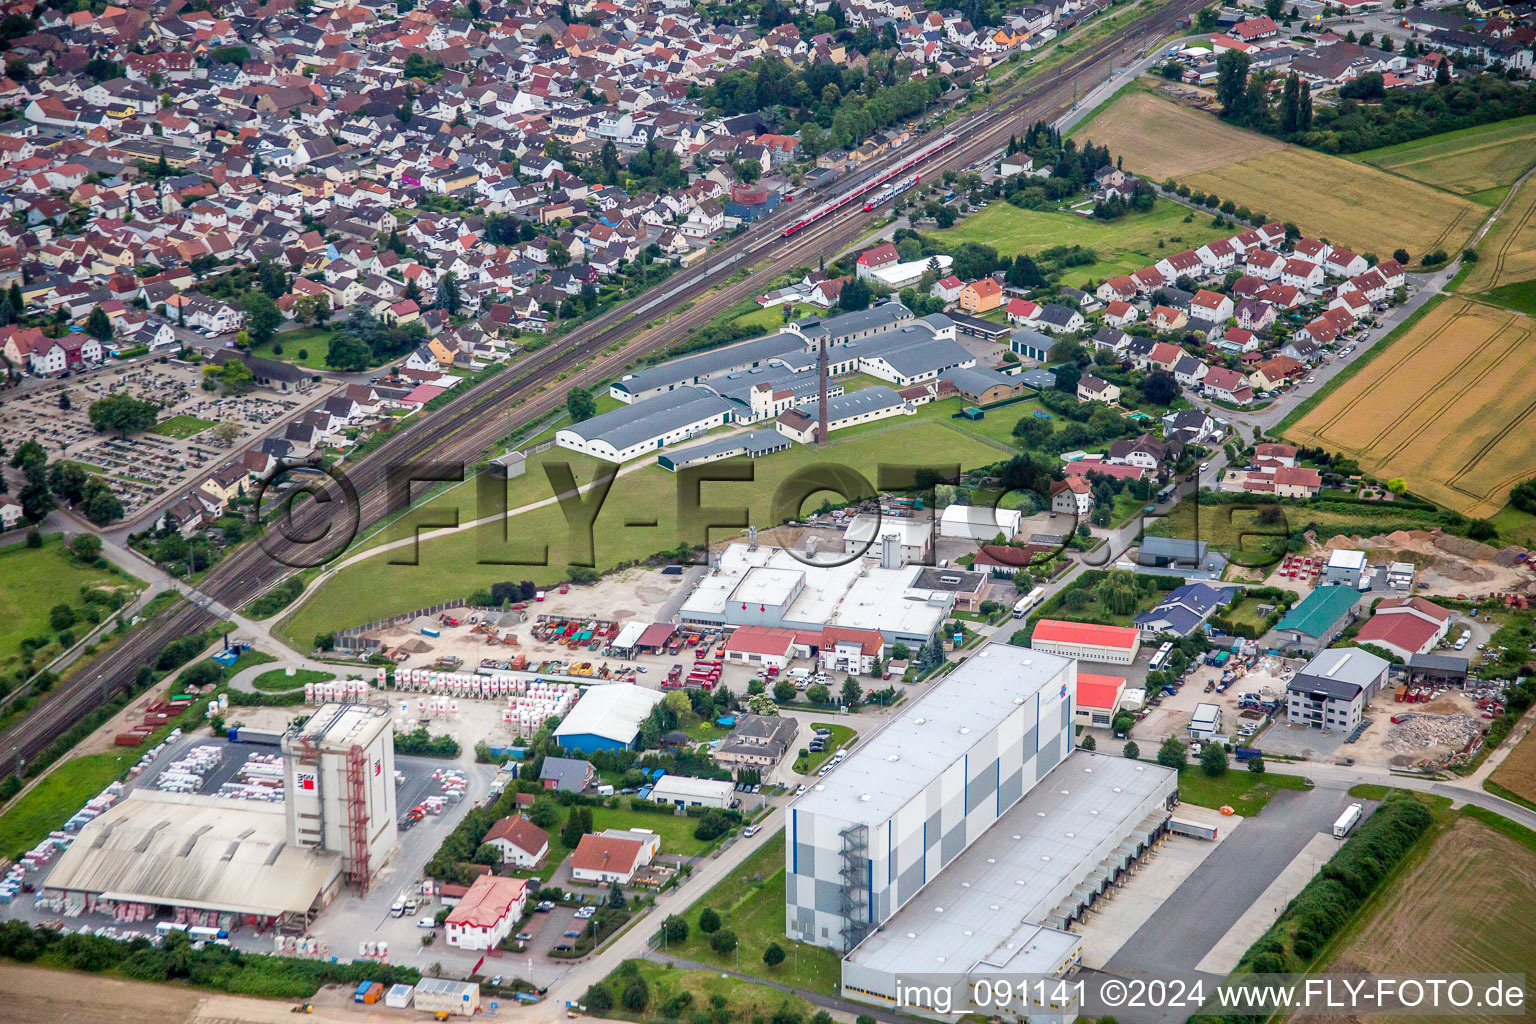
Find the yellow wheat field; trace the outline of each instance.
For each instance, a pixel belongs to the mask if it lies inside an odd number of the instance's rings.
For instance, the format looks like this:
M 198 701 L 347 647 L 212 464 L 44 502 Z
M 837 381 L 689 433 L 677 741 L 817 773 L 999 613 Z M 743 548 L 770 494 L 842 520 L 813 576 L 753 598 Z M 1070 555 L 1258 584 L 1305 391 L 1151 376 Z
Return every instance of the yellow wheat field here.
M 1483 292 L 1506 284 L 1536 278 L 1536 176 L 1525 181 L 1515 192 L 1501 216 L 1494 223 L 1477 247 L 1479 258 L 1457 289 L 1468 292 Z
M 1466 199 L 1368 165 L 1293 146 L 1225 124 L 1214 116 L 1145 92 L 1131 92 L 1117 99 L 1080 132 L 1083 137 L 1124 157 L 1124 166 L 1159 182 L 1169 178 L 1279 220 L 1294 222 L 1303 232 L 1361 252 L 1373 252 L 1383 256 L 1405 247 L 1415 259 L 1438 248 L 1453 253 L 1467 241 L 1488 210 Z
M 1286 435 L 1299 443 L 1319 445 L 1355 458 L 1364 470 L 1382 478 L 1404 477 L 1413 492 L 1474 518 L 1489 517 L 1505 505 L 1512 485 L 1536 474 L 1532 438 L 1536 438 L 1536 320 L 1470 300 L 1454 297 L 1442 303 L 1288 430 Z

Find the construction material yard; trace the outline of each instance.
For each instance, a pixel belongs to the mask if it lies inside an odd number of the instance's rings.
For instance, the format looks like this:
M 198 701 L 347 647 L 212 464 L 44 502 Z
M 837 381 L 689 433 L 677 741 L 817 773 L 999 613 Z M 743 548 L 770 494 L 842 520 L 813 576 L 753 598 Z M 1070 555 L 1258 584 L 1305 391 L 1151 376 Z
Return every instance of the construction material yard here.
M 1146 91 L 1132 91 L 1115 100 L 1094 119 L 1089 136 L 1116 154 L 1124 154 L 1125 167 L 1159 182 L 1171 178 L 1194 189 L 1267 214 L 1270 219 L 1294 222 L 1306 235 L 1321 236 L 1360 252 L 1389 253 L 1402 246 L 1415 256 L 1441 248 L 1449 252 L 1463 244 L 1487 213 L 1486 208 L 1460 196 L 1359 163 L 1287 144 L 1225 124 L 1212 115 Z
M 1511 487 L 1531 475 L 1529 440 L 1536 428 L 1536 320 L 1470 300 L 1454 299 L 1443 302 L 1285 432 L 1288 439 L 1354 457 L 1363 469 L 1380 478 L 1403 477 L 1412 492 L 1475 519 L 1492 516 L 1506 504 Z

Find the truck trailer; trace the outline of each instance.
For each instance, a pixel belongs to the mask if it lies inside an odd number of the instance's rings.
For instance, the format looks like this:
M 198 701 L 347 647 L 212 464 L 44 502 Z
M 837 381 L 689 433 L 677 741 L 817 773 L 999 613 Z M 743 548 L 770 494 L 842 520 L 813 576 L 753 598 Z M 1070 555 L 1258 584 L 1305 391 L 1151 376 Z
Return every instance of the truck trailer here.
M 1218 828 L 1178 819 L 1169 819 L 1168 826 L 1171 834 L 1207 840 L 1215 840 L 1218 836 Z
M 1362 804 L 1351 804 L 1333 825 L 1333 834 L 1336 839 L 1344 839 L 1359 821 L 1363 813 Z

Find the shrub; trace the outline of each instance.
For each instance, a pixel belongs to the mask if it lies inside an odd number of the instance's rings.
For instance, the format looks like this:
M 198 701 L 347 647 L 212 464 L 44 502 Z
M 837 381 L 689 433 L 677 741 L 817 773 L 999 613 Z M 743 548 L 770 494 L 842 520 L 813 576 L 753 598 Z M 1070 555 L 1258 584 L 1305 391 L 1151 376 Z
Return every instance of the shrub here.
M 721 927 L 721 919 L 718 913 L 711 908 L 705 908 L 700 915 L 698 926 L 701 932 L 708 934 L 716 933 Z
M 734 932 L 728 929 L 723 929 L 713 933 L 709 941 L 712 950 L 721 955 L 727 955 L 733 952 L 738 944 L 738 939 Z

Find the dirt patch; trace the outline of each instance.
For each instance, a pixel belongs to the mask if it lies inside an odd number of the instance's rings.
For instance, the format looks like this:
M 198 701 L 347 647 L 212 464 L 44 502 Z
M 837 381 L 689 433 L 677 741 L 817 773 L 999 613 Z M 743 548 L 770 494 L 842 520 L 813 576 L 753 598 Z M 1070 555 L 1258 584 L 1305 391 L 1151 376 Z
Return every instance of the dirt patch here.
M 1390 560 L 1412 562 L 1420 569 L 1414 594 L 1430 598 L 1437 597 L 1481 596 L 1506 593 L 1536 593 L 1536 578 L 1518 556 L 1526 550 L 1515 546 L 1500 549 L 1435 531 L 1398 531 L 1368 536 L 1337 535 L 1320 545 L 1314 533 L 1308 533 L 1309 555 L 1326 557 L 1332 551 L 1342 549 L 1364 549 L 1374 563 Z M 1295 582 L 1278 577 L 1271 584 L 1295 588 Z
M 66 1020 L 73 1024 L 176 1024 L 192 1020 L 196 1009 L 205 997 L 203 993 L 168 986 L 92 977 L 86 982 L 77 974 L 9 963 L 0 968 L 0 995 L 6 1006 L 6 1019 L 17 1024 L 54 1024 Z
M 1431 850 L 1391 883 L 1370 920 L 1361 923 L 1340 953 L 1338 963 L 1350 963 L 1371 972 L 1423 976 L 1434 973 L 1511 972 L 1536 975 L 1536 936 L 1533 932 L 1529 909 L 1536 898 L 1536 853 L 1475 820 L 1463 818 L 1436 839 Z M 1489 1015 L 1464 1015 L 1458 1020 L 1495 1022 L 1506 1019 Z M 1394 1024 L 1421 1018 L 1392 1016 Z M 1426 1022 L 1444 1018 L 1424 1017 Z

